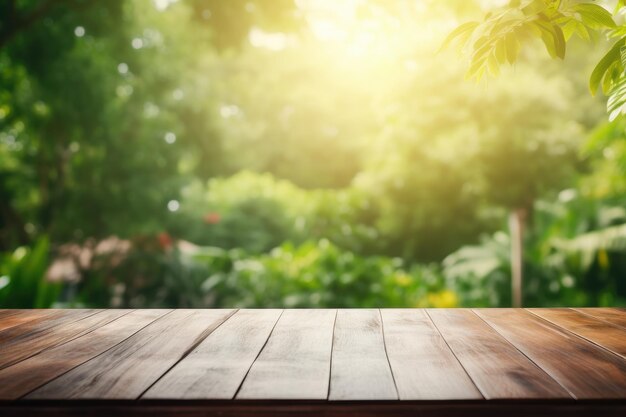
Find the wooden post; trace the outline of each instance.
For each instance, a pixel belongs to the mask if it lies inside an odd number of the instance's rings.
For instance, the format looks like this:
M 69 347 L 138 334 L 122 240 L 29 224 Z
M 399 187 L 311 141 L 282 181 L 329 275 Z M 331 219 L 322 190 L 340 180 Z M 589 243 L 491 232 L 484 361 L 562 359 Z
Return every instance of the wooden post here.
M 524 209 L 514 209 L 509 216 L 509 225 L 511 245 L 510 259 L 511 263 L 511 284 L 512 306 L 517 308 L 522 307 L 523 301 L 522 287 L 523 279 L 523 251 L 524 227 L 526 214 Z

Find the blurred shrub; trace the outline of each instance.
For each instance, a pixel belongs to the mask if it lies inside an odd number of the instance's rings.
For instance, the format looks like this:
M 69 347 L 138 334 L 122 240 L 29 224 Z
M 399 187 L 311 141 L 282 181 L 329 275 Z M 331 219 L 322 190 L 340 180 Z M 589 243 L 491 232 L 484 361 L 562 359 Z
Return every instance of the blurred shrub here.
M 205 186 L 197 180 L 183 190 L 180 211 L 175 213 L 174 232 L 177 236 L 200 245 L 214 246 L 228 249 L 239 248 L 252 253 L 264 253 L 289 240 L 297 244 L 308 240 L 326 238 L 343 248 L 363 252 L 372 247 L 377 235 L 372 225 L 376 217 L 376 207 L 370 202 L 365 194 L 354 189 L 340 190 L 304 190 L 287 181 L 275 179 L 271 174 L 261 174 L 245 171 L 224 179 L 212 179 Z
M 414 307 L 419 306 L 450 307 L 458 305 L 456 295 L 445 290 L 443 278 L 434 266 L 422 266 L 409 268 L 398 258 L 376 257 L 360 257 L 348 251 L 341 250 L 326 240 L 296 246 L 287 243 L 273 250 L 268 254 L 255 257 L 247 257 L 240 250 L 226 251 L 214 248 L 205 248 L 194 255 L 194 259 L 207 265 L 211 275 L 203 284 L 202 290 L 214 295 L 215 306 L 266 307 Z
M 112 266 L 101 260 L 99 266 L 87 272 L 79 285 L 77 299 L 84 305 L 143 308 L 148 307 L 411 307 L 453 307 L 458 305 L 458 295 L 446 289 L 442 275 L 435 266 L 423 266 L 407 267 L 401 259 L 384 257 L 362 257 L 341 249 L 325 240 L 297 245 L 285 244 L 263 255 L 250 255 L 240 249 L 229 250 L 212 247 L 189 247 L 185 244 L 167 248 L 154 244 L 139 245 L 120 263 Z
M 625 233 L 626 213 L 623 208 L 605 204 L 600 201 L 581 197 L 572 188 L 561 192 L 556 200 L 538 200 L 534 206 L 534 216 L 525 239 L 524 270 L 524 305 L 529 306 L 603 306 L 626 305 L 626 285 L 623 279 L 626 269 Z M 449 287 L 458 294 L 462 305 L 479 306 L 510 306 L 510 237 L 502 231 L 492 235 L 483 237 L 480 243 L 463 247 L 446 257 L 441 265 Z
M 46 280 L 45 273 L 48 265 L 49 243 L 47 238 L 41 238 L 31 247 L 21 247 L 10 253 L 0 254 L 0 308 L 46 308 L 51 306 L 59 297 L 62 287 L 60 283 L 53 283 Z
M 416 168 L 402 164 L 387 164 L 394 170 L 360 177 L 356 186 L 340 190 L 321 189 L 309 190 L 300 188 L 287 181 L 274 178 L 271 174 L 261 174 L 245 171 L 228 178 L 212 179 L 205 185 L 198 181 L 192 183 L 183 190 L 180 210 L 174 213 L 173 231 L 176 236 L 200 245 L 214 246 L 228 249 L 241 248 L 250 253 L 264 253 L 285 242 L 300 244 L 309 240 L 327 239 L 340 248 L 364 255 L 400 256 L 409 262 L 416 261 L 428 262 L 437 261 L 463 244 L 472 241 L 478 230 L 485 229 L 484 222 L 477 217 L 477 200 L 463 191 L 465 180 L 460 172 L 451 175 L 450 165 L 430 161 L 429 169 L 423 164 Z

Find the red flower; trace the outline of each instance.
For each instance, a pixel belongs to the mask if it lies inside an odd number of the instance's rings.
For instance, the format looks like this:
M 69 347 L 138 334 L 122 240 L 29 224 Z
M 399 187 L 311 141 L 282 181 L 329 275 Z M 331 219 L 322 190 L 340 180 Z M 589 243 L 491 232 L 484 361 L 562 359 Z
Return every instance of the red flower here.
M 169 233 L 165 232 L 162 232 L 157 235 L 158 242 L 161 248 L 165 250 L 171 248 L 173 244 L 173 240 Z
M 204 222 L 208 224 L 216 224 L 220 222 L 221 218 L 219 213 L 215 212 L 208 212 L 203 218 Z

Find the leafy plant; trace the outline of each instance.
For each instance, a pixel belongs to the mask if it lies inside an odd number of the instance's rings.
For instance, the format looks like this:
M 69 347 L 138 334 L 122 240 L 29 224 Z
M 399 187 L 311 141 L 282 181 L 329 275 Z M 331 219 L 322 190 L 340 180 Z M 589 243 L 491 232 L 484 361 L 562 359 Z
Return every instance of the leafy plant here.
M 470 65 L 467 73 L 468 77 L 480 79 L 486 73 L 498 75 L 500 66 L 506 63 L 513 64 L 518 58 L 521 44 L 535 38 L 541 41 L 552 58 L 565 58 L 567 43 L 574 34 L 587 41 L 600 32 L 605 33 L 609 39 L 617 38 L 611 48 L 598 62 L 590 77 L 589 87 L 593 95 L 601 85 L 603 92 L 608 96 L 607 105 L 609 120 L 613 120 L 621 114 L 626 114 L 626 50 L 624 46 L 626 38 L 626 24 L 617 25 L 611 13 L 603 7 L 591 1 L 559 0 L 512 0 L 501 9 L 487 14 L 483 22 L 472 22 L 464 23 L 451 32 L 444 43 L 444 47 L 457 42 L 468 49 L 470 57 Z M 618 0 L 614 13 L 617 14 L 624 5 L 624 1 Z
M 21 247 L 10 253 L 0 254 L 0 308 L 46 308 L 52 306 L 54 302 L 58 301 L 62 288 L 62 283 L 54 283 L 47 281 L 45 275 L 48 264 L 49 248 L 49 242 L 47 238 L 41 238 L 31 247 Z
M 245 307 L 249 308 L 270 307 L 452 307 L 459 305 L 459 295 L 446 286 L 442 275 L 436 265 L 406 265 L 401 259 L 377 256 L 362 257 L 341 249 L 326 240 L 298 245 L 284 244 L 265 254 L 250 254 L 240 249 L 223 249 L 214 247 L 170 248 L 165 251 L 154 245 L 137 246 L 120 262 L 113 263 L 105 258 L 92 263 L 92 268 L 85 272 L 77 289 L 76 305 L 143 308 L 152 307 Z
M 405 266 L 402 260 L 383 257 L 360 257 L 348 251 L 343 251 L 324 239 L 318 242 L 309 242 L 299 246 L 285 244 L 273 250 L 268 254 L 250 258 L 240 251 L 225 251 L 214 248 L 204 248 L 194 255 L 194 259 L 207 265 L 210 275 L 203 285 L 203 290 L 213 295 L 215 306 L 276 307 L 406 307 L 417 306 L 450 307 L 458 305 L 457 295 L 445 288 L 443 279 L 435 266 Z

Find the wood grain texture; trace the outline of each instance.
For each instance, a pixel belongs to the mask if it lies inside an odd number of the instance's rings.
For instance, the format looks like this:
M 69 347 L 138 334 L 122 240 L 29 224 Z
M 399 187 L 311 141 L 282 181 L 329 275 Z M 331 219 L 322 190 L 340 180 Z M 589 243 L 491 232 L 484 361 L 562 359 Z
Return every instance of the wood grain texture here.
M 24 323 L 38 319 L 42 319 L 46 317 L 50 317 L 55 314 L 60 314 L 59 310 L 37 309 L 31 310 L 0 310 L 0 331 L 20 325 Z
M 484 309 L 470 310 L 377 309 L 371 310 L 140 310 L 58 310 L 40 311 L 0 310 L 0 322 L 24 317 L 22 322 L 0 330 L 0 361 L 11 363 L 0 370 L 0 415 L 151 415 L 214 415 L 227 416 L 326 415 L 330 416 L 419 415 L 513 416 L 530 415 L 623 415 L 626 411 L 626 329 L 617 324 L 624 311 L 617 309 Z
M 379 309 L 338 309 L 335 325 L 333 341 L 329 400 L 390 400 L 399 399 L 386 352 Z
M 122 314 L 116 310 L 107 310 L 103 311 L 93 310 L 86 310 L 84 311 L 74 311 L 70 314 L 63 316 L 61 322 L 51 327 L 45 328 L 45 326 L 39 329 L 11 339 L 0 346 L 0 370 L 30 357 L 44 350 L 67 342 L 88 333 L 117 318 Z M 23 326 L 6 330 L 18 329 Z
M 560 308 L 556 309 L 527 309 L 532 313 L 550 322 L 609 350 L 625 358 L 626 358 L 626 329 L 621 327 L 568 308 Z
M 240 310 L 211 334 L 141 397 L 148 399 L 233 399 L 246 374 L 266 342 L 283 310 L 267 309 L 269 310 Z
M 471 310 L 463 309 L 445 309 L 440 310 L 428 310 L 429 315 L 460 362 L 486 399 L 530 399 L 553 398 L 571 398 L 567 391 L 496 332 Z
M 442 337 L 437 330 L 424 310 L 412 309 L 383 309 L 381 311 L 387 352 L 399 394 L 400 400 L 433 400 L 466 399 L 482 399 L 481 395 L 451 351 Z
M 163 316 L 126 340 L 99 356 L 81 365 L 29 394 L 26 398 L 37 399 L 66 399 L 70 398 L 91 399 L 136 399 L 157 380 L 218 326 L 232 314 L 233 310 L 176 310 Z
M 167 310 L 128 310 L 119 312 L 123 314 L 118 318 L 89 333 L 64 344 L 47 350 L 0 371 L 0 399 L 5 401 L 19 398 L 66 372 L 102 353 L 119 343 L 167 312 Z
M 333 328 L 336 315 L 336 310 L 322 310 L 309 309 L 305 310 L 285 310 L 261 353 L 252 366 L 236 398 L 241 399 L 311 399 L 322 400 L 327 398 L 329 383 Z
M 578 308 L 574 309 L 580 312 L 597 318 L 622 327 L 626 329 L 626 310 L 618 308 Z
M 477 313 L 503 336 L 563 386 L 574 396 L 579 399 L 626 399 L 626 361 L 620 357 L 605 350 L 557 326 L 550 324 L 526 311 L 513 309 L 477 309 Z
M 71 310 L 50 310 L 49 314 L 31 319 L 28 317 L 24 322 L 14 326 L 9 326 L 0 332 L 0 349 L 13 340 L 18 341 L 29 334 L 31 338 L 34 334 L 40 334 L 51 328 L 60 324 L 75 321 L 97 312 L 100 310 L 93 310 L 73 309 Z M 35 311 L 31 314 L 39 315 L 39 311 Z

